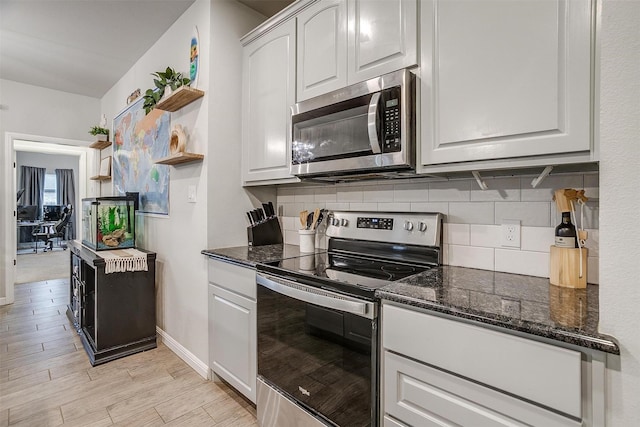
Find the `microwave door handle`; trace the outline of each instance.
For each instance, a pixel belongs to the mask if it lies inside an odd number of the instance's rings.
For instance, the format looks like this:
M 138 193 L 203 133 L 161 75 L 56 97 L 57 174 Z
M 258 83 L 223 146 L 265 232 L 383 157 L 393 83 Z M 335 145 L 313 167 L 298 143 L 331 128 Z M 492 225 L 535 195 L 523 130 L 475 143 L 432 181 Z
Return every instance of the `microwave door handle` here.
M 369 105 L 368 112 L 368 132 L 370 145 L 373 153 L 378 154 L 382 152 L 380 144 L 378 137 L 378 125 L 377 127 L 378 106 L 380 98 L 380 94 L 381 93 L 377 92 L 372 95 Z

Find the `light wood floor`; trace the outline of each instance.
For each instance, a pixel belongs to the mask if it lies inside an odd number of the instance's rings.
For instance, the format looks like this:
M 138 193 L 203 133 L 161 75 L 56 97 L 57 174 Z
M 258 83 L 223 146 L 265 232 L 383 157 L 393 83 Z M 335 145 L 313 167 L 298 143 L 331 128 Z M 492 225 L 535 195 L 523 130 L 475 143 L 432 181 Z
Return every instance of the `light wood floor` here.
M 226 385 L 205 380 L 162 344 L 156 349 L 136 354 L 92 368 L 80 340 L 65 314 L 68 300 L 68 279 L 48 281 L 15 285 L 15 304 L 0 307 L 0 426 L 105 426 L 109 425 L 132 426 L 216 426 L 233 427 L 256 426 L 255 408 Z

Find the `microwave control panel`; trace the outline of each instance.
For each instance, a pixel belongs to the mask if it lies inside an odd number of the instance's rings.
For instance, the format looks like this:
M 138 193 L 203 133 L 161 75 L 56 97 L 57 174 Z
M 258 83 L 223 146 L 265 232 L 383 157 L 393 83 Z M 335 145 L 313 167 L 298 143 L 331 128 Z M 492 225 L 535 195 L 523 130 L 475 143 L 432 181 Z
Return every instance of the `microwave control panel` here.
M 401 150 L 401 133 L 400 88 L 395 87 L 390 89 L 383 91 L 382 95 L 383 127 L 383 152 L 396 152 Z

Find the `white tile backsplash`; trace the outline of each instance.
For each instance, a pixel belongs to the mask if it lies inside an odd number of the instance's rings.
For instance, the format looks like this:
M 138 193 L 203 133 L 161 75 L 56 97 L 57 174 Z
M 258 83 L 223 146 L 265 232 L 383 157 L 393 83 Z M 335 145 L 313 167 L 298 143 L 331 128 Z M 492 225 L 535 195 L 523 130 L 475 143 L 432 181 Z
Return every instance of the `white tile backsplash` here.
M 501 230 L 501 226 L 491 225 L 486 225 L 470 224 L 470 246 L 493 247 L 501 247 L 501 242 L 500 236 Z
M 549 277 L 549 254 L 541 252 L 531 252 L 518 250 L 500 249 L 495 249 L 495 270 L 497 271 L 529 275 L 541 277 Z
M 448 245 L 448 264 L 451 265 L 490 270 L 494 269 L 494 248 L 487 248 L 456 245 Z
M 468 246 L 470 242 L 470 226 L 467 224 L 454 224 L 444 223 L 444 244 L 464 245 Z
M 504 220 L 520 220 L 521 226 L 547 227 L 551 226 L 550 217 L 550 203 L 546 202 L 495 202 L 495 220 L 494 224 L 501 225 Z
M 489 202 L 453 202 L 449 204 L 449 213 L 447 222 L 456 223 L 479 224 L 494 224 L 494 219 L 495 203 Z
M 552 199 L 553 189 L 564 188 L 586 188 L 587 196 L 591 198 L 585 209 L 585 226 L 590 234 L 586 245 L 589 250 L 588 265 L 588 283 L 598 283 L 599 240 L 598 225 L 599 208 L 597 199 L 599 182 L 598 174 L 573 174 L 547 177 L 535 190 L 530 184 L 533 177 L 510 177 L 485 179 L 490 190 L 480 191 L 474 179 L 432 182 L 415 180 L 407 181 L 369 181 L 321 186 L 303 184 L 278 188 L 277 211 L 283 215 L 282 221 L 285 243 L 298 244 L 298 213 L 304 209 L 325 208 L 331 210 L 385 211 L 440 212 L 445 215 L 443 254 L 443 260 L 445 264 L 545 277 L 549 275 L 549 247 L 554 243 L 554 229 L 560 219 Z M 501 225 L 504 219 L 521 220 L 521 248 L 503 248 L 500 243 Z M 326 249 L 326 238 L 320 232 L 317 245 Z

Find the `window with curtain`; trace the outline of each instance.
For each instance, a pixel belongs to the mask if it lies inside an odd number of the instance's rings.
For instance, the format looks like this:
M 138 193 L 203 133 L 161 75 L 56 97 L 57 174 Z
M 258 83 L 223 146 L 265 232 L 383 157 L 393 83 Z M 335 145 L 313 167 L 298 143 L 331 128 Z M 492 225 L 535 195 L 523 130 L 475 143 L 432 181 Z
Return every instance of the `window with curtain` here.
M 56 177 L 56 173 L 46 173 L 44 181 L 44 190 L 43 205 L 54 205 L 58 204 L 57 188 Z

